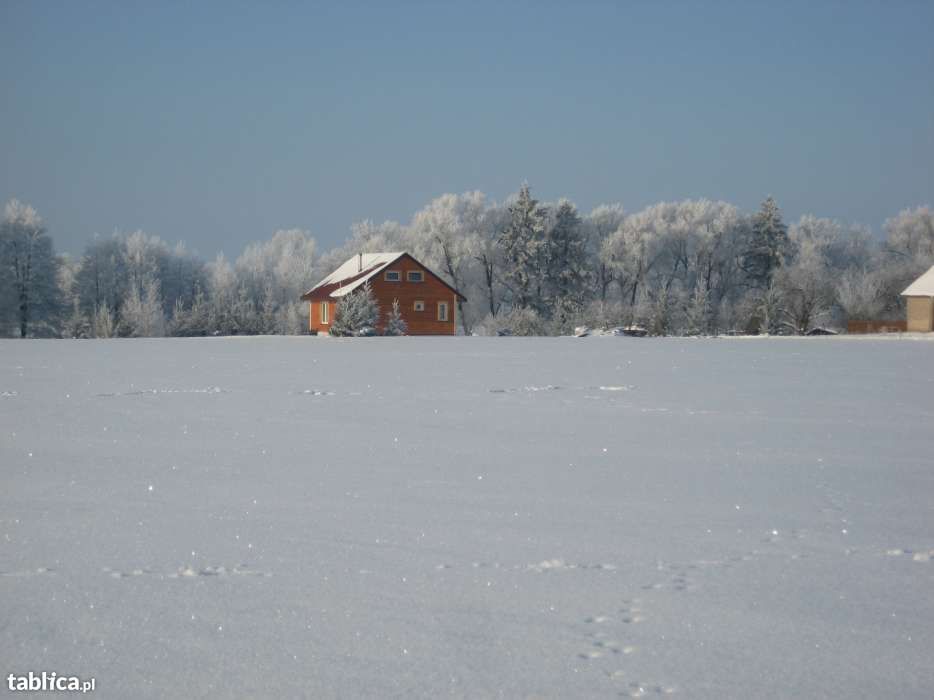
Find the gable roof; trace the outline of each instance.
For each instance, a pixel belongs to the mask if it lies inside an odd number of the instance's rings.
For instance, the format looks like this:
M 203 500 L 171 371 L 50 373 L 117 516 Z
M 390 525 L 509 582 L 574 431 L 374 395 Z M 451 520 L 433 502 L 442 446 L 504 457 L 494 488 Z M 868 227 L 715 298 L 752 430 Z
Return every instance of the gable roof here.
M 408 257 L 459 297 L 466 301 L 462 294 L 406 252 L 391 252 L 387 253 L 366 253 L 354 255 L 302 296 L 302 300 L 338 299 L 360 287 L 378 273 L 403 257 Z
M 934 297 L 934 265 L 918 278 L 902 292 L 902 296 L 915 296 Z

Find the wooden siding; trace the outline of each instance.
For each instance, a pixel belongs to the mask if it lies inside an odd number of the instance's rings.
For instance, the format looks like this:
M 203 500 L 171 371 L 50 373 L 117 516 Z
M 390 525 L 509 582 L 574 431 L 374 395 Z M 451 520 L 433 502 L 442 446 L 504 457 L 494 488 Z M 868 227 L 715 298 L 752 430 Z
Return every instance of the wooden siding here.
M 371 280 L 371 286 L 380 306 L 380 317 L 379 330 L 383 329 L 394 299 L 398 299 L 402 318 L 407 322 L 409 335 L 454 335 L 456 331 L 456 295 L 449 287 L 441 282 L 427 269 L 409 256 L 404 256 L 376 274 Z M 438 302 L 448 302 L 448 321 L 438 321 Z M 385 271 L 401 271 L 401 282 L 385 281 Z M 423 271 L 423 282 L 408 282 L 408 271 Z M 424 311 L 414 311 L 414 301 L 424 301 Z
M 325 302 L 316 300 L 309 302 L 309 330 L 321 333 L 328 333 L 330 329 L 330 323 L 322 323 L 321 314 L 321 303 L 328 303 L 329 311 L 328 317 L 329 321 L 333 321 L 336 309 L 336 302 Z
M 934 327 L 934 299 L 927 297 L 907 297 L 907 330 L 915 332 L 930 332 Z
M 382 333 L 392 307 L 393 299 L 398 299 L 402 318 L 406 321 L 408 335 L 455 335 L 457 324 L 457 294 L 429 270 L 408 255 L 404 255 L 396 261 L 377 272 L 369 281 L 378 304 L 380 313 L 377 328 Z M 311 300 L 309 304 L 309 330 L 329 334 L 331 323 L 322 324 L 320 310 L 323 300 Z M 438 321 L 438 305 L 441 301 L 448 304 L 448 316 L 446 321 Z M 409 271 L 422 271 L 423 282 L 410 282 L 408 278 Z M 387 281 L 384 274 L 388 271 L 399 271 L 401 278 L 398 282 Z M 338 301 L 329 301 L 329 319 L 332 323 L 336 314 Z M 415 311 L 415 301 L 424 301 L 424 311 Z

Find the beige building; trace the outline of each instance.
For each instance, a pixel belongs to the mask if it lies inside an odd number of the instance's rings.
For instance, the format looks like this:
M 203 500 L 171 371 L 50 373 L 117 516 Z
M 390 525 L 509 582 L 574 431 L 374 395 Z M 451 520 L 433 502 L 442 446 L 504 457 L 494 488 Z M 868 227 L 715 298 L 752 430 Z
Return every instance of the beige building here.
M 902 296 L 906 297 L 907 305 L 907 332 L 929 332 L 934 331 L 934 265 L 902 292 Z

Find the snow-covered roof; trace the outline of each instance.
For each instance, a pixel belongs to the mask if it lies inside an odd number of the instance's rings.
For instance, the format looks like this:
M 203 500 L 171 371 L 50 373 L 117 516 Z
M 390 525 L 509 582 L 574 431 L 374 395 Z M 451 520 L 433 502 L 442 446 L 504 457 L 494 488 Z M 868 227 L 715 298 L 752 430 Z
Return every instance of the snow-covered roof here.
M 934 297 L 934 265 L 928 271 L 923 274 L 910 285 L 902 292 L 902 296 L 927 296 Z
M 387 252 L 383 253 L 366 253 L 355 255 L 350 258 L 322 280 L 305 295 L 307 296 L 324 287 L 338 285 L 329 292 L 329 296 L 337 298 L 349 293 L 363 284 L 381 270 L 402 256 L 404 252 Z

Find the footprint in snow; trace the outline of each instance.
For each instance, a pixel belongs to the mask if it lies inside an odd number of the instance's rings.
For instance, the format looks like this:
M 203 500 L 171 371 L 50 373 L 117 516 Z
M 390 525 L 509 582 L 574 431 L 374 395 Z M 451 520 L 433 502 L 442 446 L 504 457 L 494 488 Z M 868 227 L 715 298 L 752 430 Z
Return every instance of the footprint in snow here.
M 562 387 L 554 385 L 546 385 L 544 386 L 529 386 L 509 388 L 498 388 L 490 389 L 488 393 L 497 393 L 495 394 L 509 393 L 551 391 L 561 390 Z
M 37 567 L 39 568 L 25 570 L 0 572 L 0 576 L 7 577 L 23 578 L 43 575 L 54 574 L 56 570 L 46 567 Z
M 146 568 L 139 568 L 122 571 L 113 569 L 109 567 L 105 567 L 101 570 L 112 578 L 119 579 L 146 576 L 154 576 L 160 578 L 180 579 L 185 578 L 243 576 L 249 576 L 270 577 L 270 573 L 254 570 L 244 565 L 238 565 L 231 568 L 223 566 L 210 566 L 195 568 L 190 566 L 178 568 L 174 571 L 166 573 Z
M 125 392 L 117 392 L 99 393 L 95 395 L 96 397 L 109 398 L 131 396 L 143 396 L 165 394 L 215 394 L 228 393 L 228 391 L 216 386 L 212 387 L 183 389 L 169 388 L 153 389 L 137 390 Z
M 886 550 L 885 554 L 888 556 L 906 556 L 910 555 L 914 562 L 926 563 L 934 560 L 934 549 L 917 551 L 910 549 L 894 548 Z

